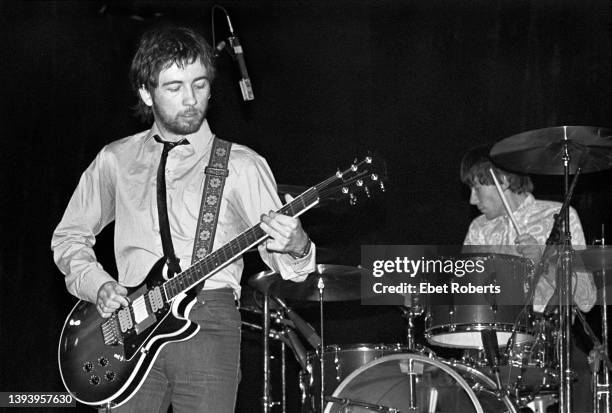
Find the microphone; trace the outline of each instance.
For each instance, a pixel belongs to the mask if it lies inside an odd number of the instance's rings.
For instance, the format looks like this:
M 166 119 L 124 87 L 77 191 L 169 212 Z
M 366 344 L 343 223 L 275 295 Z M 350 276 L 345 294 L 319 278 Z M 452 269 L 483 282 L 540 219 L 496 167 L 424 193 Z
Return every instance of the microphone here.
M 301 333 L 311 346 L 315 349 L 319 347 L 321 343 L 321 339 L 313 327 L 309 324 L 286 305 L 281 299 L 276 297 L 272 297 L 277 303 L 283 307 L 286 313 L 289 318 L 294 324 L 295 328 Z
M 241 78 L 239 82 L 240 87 L 242 95 L 244 101 L 249 101 L 254 100 L 254 95 L 250 79 L 248 73 L 243 53 L 242 47 L 237 36 L 233 34 L 228 38 L 230 46 L 233 51 L 232 55 L 238 63 Z

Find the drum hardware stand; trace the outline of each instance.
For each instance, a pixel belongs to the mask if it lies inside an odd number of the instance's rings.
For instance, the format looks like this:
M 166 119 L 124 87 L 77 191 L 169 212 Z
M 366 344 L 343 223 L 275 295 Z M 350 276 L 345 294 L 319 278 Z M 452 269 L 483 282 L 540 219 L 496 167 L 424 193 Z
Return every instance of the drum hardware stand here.
M 593 401 L 594 413 L 611 413 L 610 386 L 610 361 L 608 355 L 608 344 L 607 307 L 606 274 L 606 266 L 602 265 L 601 271 L 602 287 L 602 301 L 601 305 L 602 317 L 602 343 L 598 343 L 594 342 L 595 346 L 589 355 L 589 362 L 593 376 Z M 600 244 L 602 249 L 605 248 L 605 227 L 602 223 L 602 238 L 595 241 Z M 603 409 L 599 408 L 601 400 L 603 403 Z
M 262 403 L 264 413 L 269 413 L 272 407 L 280 405 L 283 413 L 286 413 L 286 359 L 287 345 L 292 349 L 299 364 L 303 367 L 305 362 L 305 351 L 293 331 L 288 325 L 291 321 L 283 319 L 282 315 L 278 312 L 274 317 L 278 323 L 283 324 L 283 328 L 280 332 L 276 330 L 272 330 L 270 326 L 270 320 L 272 316 L 270 313 L 270 296 L 264 293 L 263 304 L 263 326 L 262 330 L 263 338 L 263 359 L 264 379 Z M 282 391 L 281 402 L 274 402 L 271 398 L 271 385 L 270 362 L 273 358 L 270 352 L 270 338 L 281 341 L 281 383 Z M 287 308 L 283 302 L 283 307 Z
M 563 214 L 564 226 L 563 248 L 561 259 L 561 270 L 557 275 L 557 288 L 559 292 L 559 336 L 558 345 L 560 357 L 559 364 L 560 383 L 559 392 L 559 413 L 570 413 L 572 406 L 571 390 L 572 386 L 572 373 L 570 364 L 571 356 L 571 325 L 573 305 L 572 288 L 572 253 L 570 224 L 569 203 L 581 169 L 578 167 L 570 189 L 569 180 L 569 172 L 571 157 L 569 151 L 569 141 L 567 137 L 567 127 L 564 126 L 563 147 L 564 193 L 564 204 L 559 214 Z
M 403 306 L 399 306 L 400 311 L 402 312 L 403 316 L 407 323 L 407 344 L 408 350 L 413 351 L 422 352 L 422 346 L 416 344 L 414 330 L 414 317 L 418 316 L 422 314 L 423 310 L 420 306 L 410 307 L 407 309 Z
M 270 356 L 269 345 L 270 323 L 270 296 L 266 293 L 263 298 L 263 375 L 264 381 L 263 386 L 262 405 L 264 413 L 269 413 L 272 406 L 270 399 Z
M 580 321 L 586 334 L 592 341 L 594 345 L 588 356 L 589 365 L 592 371 L 593 385 L 593 405 L 594 413 L 599 413 L 601 412 L 610 413 L 610 396 L 609 373 L 612 368 L 612 363 L 609 358 L 607 352 L 607 330 L 603 333 L 604 343 L 599 340 L 582 314 L 579 310 L 575 309 L 574 312 L 576 316 Z M 604 410 L 600 409 L 599 402 L 603 397 Z M 603 305 L 606 305 L 605 300 L 605 284 L 604 291 Z M 603 376 L 603 383 L 600 383 L 600 376 Z
M 323 413 L 325 409 L 325 390 L 324 363 L 325 365 L 324 356 L 325 343 L 324 338 L 324 314 L 323 301 L 324 295 L 325 283 L 322 276 L 319 276 L 317 287 L 319 291 L 319 304 L 320 326 L 320 345 L 319 350 L 320 372 L 320 378 L 321 392 L 320 397 L 321 409 L 321 413 Z
M 574 309 L 574 313 L 576 317 L 581 323 L 586 334 L 592 341 L 594 345 L 588 356 L 589 365 L 591 369 L 593 377 L 593 408 L 595 413 L 599 413 L 600 412 L 598 399 L 599 401 L 604 395 L 604 404 L 607 410 L 609 402 L 608 404 L 605 399 L 609 399 L 609 386 L 604 383 L 600 385 L 598 378 L 600 371 L 603 365 L 603 376 L 609 375 L 609 371 L 612 370 L 612 363 L 609 358 L 603 344 L 599 340 L 579 309 Z
M 484 350 L 489 366 L 491 369 L 495 378 L 495 382 L 497 386 L 498 391 L 500 395 L 503 393 L 503 389 L 500 376 L 499 367 L 500 357 L 499 353 L 499 349 L 496 330 L 487 329 L 485 330 L 481 330 L 481 338 Z
M 571 325 L 573 306 L 572 287 L 572 261 L 573 249 L 571 243 L 571 236 L 569 214 L 569 204 L 582 167 L 577 168 L 570 188 L 569 173 L 571 157 L 568 149 L 570 142 L 567 138 L 567 127 L 564 125 L 564 134 L 562 152 L 564 183 L 564 200 L 559 213 L 554 215 L 554 222 L 540 261 L 539 267 L 534 278 L 534 293 L 538 282 L 547 268 L 548 262 L 552 255 L 553 246 L 561 246 L 560 264 L 557 268 L 557 277 L 556 290 L 558 294 L 558 335 L 557 346 L 559 357 L 559 365 L 558 369 L 560 381 L 559 392 L 559 413 L 571 413 L 571 404 L 572 373 L 570 364 L 571 354 Z M 560 227 L 563 222 L 563 233 Z
M 281 341 L 281 384 L 282 390 L 281 403 L 282 413 L 286 413 L 286 347 L 287 347 L 284 341 Z

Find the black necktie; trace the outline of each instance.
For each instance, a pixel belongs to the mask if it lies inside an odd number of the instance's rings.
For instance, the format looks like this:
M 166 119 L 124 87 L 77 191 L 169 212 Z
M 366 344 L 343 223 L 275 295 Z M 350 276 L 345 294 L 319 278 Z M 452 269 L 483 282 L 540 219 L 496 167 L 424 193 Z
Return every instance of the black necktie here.
M 181 272 L 179 261 L 174 252 L 171 236 L 167 208 L 167 200 L 166 189 L 165 170 L 168 154 L 174 147 L 189 143 L 186 139 L 176 142 L 163 141 L 159 136 L 155 135 L 154 138 L 157 142 L 164 144 L 157 173 L 157 196 L 158 214 L 162 247 L 169 271 L 169 277 Z

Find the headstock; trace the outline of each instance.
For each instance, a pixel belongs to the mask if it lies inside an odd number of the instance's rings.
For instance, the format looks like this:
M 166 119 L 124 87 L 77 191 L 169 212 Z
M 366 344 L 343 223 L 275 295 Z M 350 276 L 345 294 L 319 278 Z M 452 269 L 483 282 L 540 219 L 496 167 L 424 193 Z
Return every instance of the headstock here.
M 385 191 L 384 181 L 386 178 L 386 171 L 382 162 L 370 155 L 360 159 L 356 158 L 350 166 L 344 170 L 338 170 L 335 175 L 315 186 L 319 194 L 319 199 L 323 199 L 339 192 L 343 195 L 348 197 L 350 205 L 356 205 L 359 193 L 363 193 L 369 198 L 374 190 Z

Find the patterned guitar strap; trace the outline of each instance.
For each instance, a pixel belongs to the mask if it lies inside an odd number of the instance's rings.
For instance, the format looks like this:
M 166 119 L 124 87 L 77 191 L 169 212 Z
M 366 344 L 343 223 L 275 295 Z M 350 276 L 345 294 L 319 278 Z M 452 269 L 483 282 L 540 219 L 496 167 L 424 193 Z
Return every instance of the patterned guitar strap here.
M 203 258 L 211 251 L 215 235 L 222 196 L 227 176 L 229 172 L 227 167 L 232 143 L 221 139 L 215 136 L 214 138 L 208 165 L 205 169 L 206 176 L 197 226 L 195 235 L 194 248 L 192 254 L 192 264 Z

